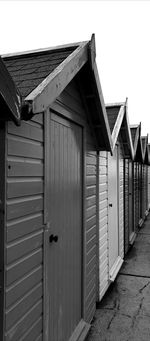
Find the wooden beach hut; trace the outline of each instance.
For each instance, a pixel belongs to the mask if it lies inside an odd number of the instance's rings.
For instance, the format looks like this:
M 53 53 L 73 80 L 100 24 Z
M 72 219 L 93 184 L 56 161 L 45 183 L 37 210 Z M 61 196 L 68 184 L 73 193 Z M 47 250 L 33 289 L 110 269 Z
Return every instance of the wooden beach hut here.
M 148 159 L 148 210 L 150 210 L 150 144 L 147 145 Z
M 127 102 L 123 103 L 120 103 L 108 105 L 106 107 L 111 133 L 113 144 L 113 155 L 107 152 L 100 152 L 99 157 L 99 230 L 99 301 L 103 297 L 110 284 L 115 278 L 123 262 L 124 254 L 124 158 L 133 160 L 133 150 L 129 125 L 127 110 Z
M 146 136 L 141 136 L 141 140 L 143 157 L 143 163 L 141 166 L 141 218 L 143 221 L 143 223 L 145 219 L 148 214 L 148 161 L 149 163 L 148 156 L 148 151 L 147 147 L 148 143 L 148 135 Z
M 96 297 L 96 267 L 97 245 L 98 207 L 99 198 L 97 188 L 97 152 L 102 151 L 112 151 L 111 136 L 99 78 L 96 63 L 95 40 L 93 35 L 91 41 L 84 42 L 57 47 L 3 56 L 3 61 L 11 77 L 21 96 L 21 101 L 16 122 L 18 126 L 11 120 L 15 117 L 11 110 L 7 110 L 9 102 L 6 95 L 6 108 L 0 105 L 0 140 L 1 159 L 0 176 L 0 211 L 1 229 L 0 248 L 1 252 L 0 285 L 1 310 L 0 319 L 0 340 L 11 341 L 41 341 L 71 341 L 84 340 L 88 330 L 95 311 Z
M 134 156 L 133 175 L 133 181 L 134 201 L 134 210 L 133 208 L 134 214 L 134 232 L 136 233 L 139 226 L 141 226 L 143 222 L 141 218 L 141 166 L 143 162 L 143 157 L 141 139 L 141 123 L 138 125 L 133 125 L 130 127 L 134 151 Z

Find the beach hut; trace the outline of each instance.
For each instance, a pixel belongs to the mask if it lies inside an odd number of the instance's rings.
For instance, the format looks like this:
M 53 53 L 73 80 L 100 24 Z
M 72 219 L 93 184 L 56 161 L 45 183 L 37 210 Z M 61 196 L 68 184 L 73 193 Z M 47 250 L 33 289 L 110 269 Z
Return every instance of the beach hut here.
M 148 151 L 147 147 L 148 143 L 148 135 L 146 136 L 141 136 L 141 140 L 143 157 L 143 163 L 141 167 L 141 218 L 143 221 L 143 223 L 145 219 L 148 214 L 148 162 L 149 164 L 148 155 Z
M 103 297 L 110 284 L 115 278 L 123 262 L 124 254 L 124 158 L 133 160 L 133 150 L 129 125 L 127 110 L 127 102 L 124 103 L 120 103 L 107 105 L 106 107 L 111 133 L 113 144 L 113 154 L 106 152 L 100 152 L 99 155 L 99 301 Z
M 18 100 L 16 108 L 18 115 L 16 120 L 15 112 L 7 109 L 9 102 L 6 95 L 6 108 L 0 107 L 1 112 L 0 119 L 1 156 L 0 179 L 0 211 L 1 229 L 0 248 L 1 252 L 0 295 L 1 299 L 0 330 L 0 340 L 11 341 L 27 340 L 34 341 L 69 341 L 84 340 L 88 330 L 95 311 L 96 297 L 96 271 L 98 211 L 97 172 L 97 152 L 102 151 L 111 151 L 111 136 L 95 59 L 95 40 L 93 35 L 91 40 L 84 42 L 57 47 L 3 56 L 4 63 L 20 95 L 14 90 L 15 95 Z M 20 97 L 22 106 L 18 106 Z M 12 100 L 12 105 L 17 102 Z M 5 87 L 1 94 L 5 93 Z
M 133 125 L 130 127 L 134 151 L 134 157 L 133 174 L 133 178 L 134 198 L 134 230 L 136 234 L 138 227 L 142 225 L 143 222 L 141 218 L 141 166 L 143 162 L 143 157 L 141 139 L 141 123 L 138 125 Z
M 148 210 L 150 210 L 150 144 L 147 145 L 148 159 Z

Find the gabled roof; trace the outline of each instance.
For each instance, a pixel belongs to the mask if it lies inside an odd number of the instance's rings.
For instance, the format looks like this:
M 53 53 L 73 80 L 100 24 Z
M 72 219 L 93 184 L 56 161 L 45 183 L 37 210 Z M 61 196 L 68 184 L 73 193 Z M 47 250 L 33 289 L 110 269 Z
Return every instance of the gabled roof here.
M 0 56 L 0 103 L 1 115 L 0 119 L 2 118 L 2 114 L 4 111 L 6 118 L 10 118 L 15 121 L 16 125 L 20 123 L 21 109 L 21 98 L 13 81 L 8 71 L 1 58 Z
M 127 109 L 128 111 L 127 104 L 127 99 L 126 102 L 111 104 L 106 105 L 106 109 L 111 132 L 112 139 L 113 145 L 113 150 L 114 150 L 116 142 L 117 142 L 118 138 L 120 138 L 123 145 L 124 151 L 124 156 L 127 158 L 132 158 L 133 160 L 134 154 L 131 135 L 131 134 L 129 126 L 128 114 Z
M 81 86 L 85 105 L 89 113 L 89 117 L 96 136 L 97 144 L 97 148 L 100 150 L 107 150 L 112 151 L 112 143 L 111 136 L 100 82 L 96 64 L 95 36 L 92 34 L 92 39 L 89 41 L 72 44 L 59 47 L 36 51 L 31 51 L 19 54 L 4 56 L 2 57 L 14 81 L 22 96 L 24 104 L 22 110 L 24 119 L 30 119 L 31 115 L 33 115 L 45 111 L 56 99 L 75 76 L 78 79 Z
M 139 162 L 143 162 L 142 144 L 141 141 L 141 122 L 140 124 L 132 125 L 130 127 L 132 139 L 134 151 L 134 161 Z

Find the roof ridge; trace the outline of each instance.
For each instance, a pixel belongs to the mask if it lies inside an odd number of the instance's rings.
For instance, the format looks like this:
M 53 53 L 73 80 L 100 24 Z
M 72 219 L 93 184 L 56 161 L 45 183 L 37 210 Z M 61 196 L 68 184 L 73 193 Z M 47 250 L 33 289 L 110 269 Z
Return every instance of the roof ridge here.
M 76 43 L 72 43 L 64 45 L 53 46 L 53 47 L 42 48 L 31 50 L 23 51 L 19 52 L 15 52 L 6 54 L 2 54 L 1 57 L 4 59 L 8 59 L 14 57 L 18 58 L 29 55 L 33 55 L 46 53 L 58 50 L 70 49 L 77 48 L 82 42 L 78 42 Z

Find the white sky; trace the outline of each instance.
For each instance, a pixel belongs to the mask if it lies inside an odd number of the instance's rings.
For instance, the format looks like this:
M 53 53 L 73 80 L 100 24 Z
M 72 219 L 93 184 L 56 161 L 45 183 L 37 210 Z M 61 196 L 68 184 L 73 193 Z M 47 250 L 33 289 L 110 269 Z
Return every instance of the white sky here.
M 149 106 L 150 88 L 150 1 L 85 1 L 66 1 L 62 0 L 58 1 L 16 1 L 12 0 L 8 1 L 0 1 L 0 54 L 52 46 L 85 40 L 90 40 L 92 33 L 95 33 L 96 37 L 97 64 L 105 102 L 108 103 L 124 101 L 128 96 L 128 111 L 130 124 L 136 124 L 142 121 L 142 135 L 150 134 L 150 110 Z

